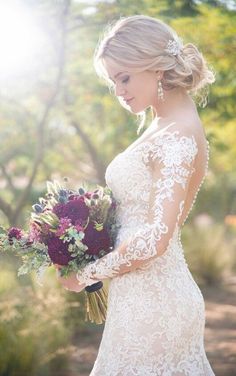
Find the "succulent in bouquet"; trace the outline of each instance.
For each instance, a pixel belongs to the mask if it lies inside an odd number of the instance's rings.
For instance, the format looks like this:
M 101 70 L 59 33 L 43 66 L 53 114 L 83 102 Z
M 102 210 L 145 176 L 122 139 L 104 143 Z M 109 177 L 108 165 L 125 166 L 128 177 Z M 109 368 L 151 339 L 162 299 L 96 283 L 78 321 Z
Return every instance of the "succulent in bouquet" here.
M 116 222 L 116 208 L 118 203 L 114 198 L 111 190 L 108 186 L 104 187 L 97 185 L 95 190 L 85 185 L 76 190 L 66 188 L 56 181 L 47 183 L 47 194 L 39 199 L 39 203 L 33 205 L 33 211 L 31 215 L 27 232 L 14 227 L 9 229 L 0 228 L 0 249 L 4 251 L 11 250 L 17 253 L 22 259 L 22 264 L 17 272 L 19 276 L 34 271 L 41 277 L 45 269 L 54 264 L 61 265 L 60 274 L 64 277 L 85 267 L 88 263 L 93 262 L 113 250 L 119 226 Z M 86 319 L 98 323 L 105 321 L 107 304 L 107 290 L 100 281 L 85 288 L 86 304 Z

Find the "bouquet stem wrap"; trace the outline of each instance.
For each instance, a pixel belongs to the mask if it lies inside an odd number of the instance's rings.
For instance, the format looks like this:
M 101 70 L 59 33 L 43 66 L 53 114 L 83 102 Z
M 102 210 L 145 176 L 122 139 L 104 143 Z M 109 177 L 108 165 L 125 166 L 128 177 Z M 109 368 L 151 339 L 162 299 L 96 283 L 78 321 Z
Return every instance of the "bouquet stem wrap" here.
M 102 324 L 106 319 L 107 306 L 108 292 L 107 287 L 103 285 L 101 281 L 85 288 L 86 310 L 86 314 L 85 321 L 89 321 L 93 323 L 100 324 Z

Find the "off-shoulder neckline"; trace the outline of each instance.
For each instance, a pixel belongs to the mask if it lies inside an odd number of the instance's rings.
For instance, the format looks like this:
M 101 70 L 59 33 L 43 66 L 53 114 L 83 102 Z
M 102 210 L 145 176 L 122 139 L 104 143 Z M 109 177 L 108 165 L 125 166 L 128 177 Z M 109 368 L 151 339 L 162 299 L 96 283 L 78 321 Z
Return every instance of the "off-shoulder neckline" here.
M 144 131 L 142 135 L 139 137 L 125 149 L 119 154 L 121 154 L 132 151 L 139 147 L 139 145 L 146 144 L 153 134 L 161 134 L 163 131 L 168 129 L 169 127 L 170 126 L 176 124 L 176 122 L 173 122 L 161 128 L 158 128 L 154 129 L 151 133 L 150 129 L 155 125 L 157 128 L 157 123 L 154 119 L 154 121 L 152 121 L 148 128 Z M 145 133 L 147 136 L 148 137 L 143 137 L 144 135 Z M 143 141 L 140 141 L 141 140 Z M 140 142 L 137 142 L 138 141 Z
M 150 143 L 150 139 L 154 139 L 153 138 L 149 136 L 153 136 L 155 134 L 164 134 L 171 125 L 175 125 L 177 123 L 174 121 L 166 125 L 161 128 L 158 128 L 158 119 L 154 119 L 150 124 L 147 129 L 143 132 L 141 136 L 139 137 L 125 149 L 120 153 L 118 155 L 126 153 L 136 151 L 134 150 L 139 149 L 139 147 L 143 145 L 147 145 L 147 143 Z M 207 152 L 209 153 L 210 145 L 208 140 L 205 134 L 205 140 L 207 148 Z M 151 128 L 154 128 L 154 131 L 150 131 Z M 144 134 L 148 135 L 144 137 L 143 138 Z M 167 132 L 166 134 L 170 133 L 171 132 Z M 154 127 L 155 125 L 156 129 Z M 178 131 L 177 128 L 176 131 Z

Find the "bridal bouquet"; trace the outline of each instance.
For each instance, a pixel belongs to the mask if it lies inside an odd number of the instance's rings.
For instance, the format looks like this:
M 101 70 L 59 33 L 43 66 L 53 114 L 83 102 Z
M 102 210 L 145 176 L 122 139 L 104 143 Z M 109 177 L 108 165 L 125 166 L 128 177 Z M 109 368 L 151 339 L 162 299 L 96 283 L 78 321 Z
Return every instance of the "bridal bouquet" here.
M 96 190 L 91 190 L 81 187 L 77 190 L 73 190 L 63 187 L 57 182 L 48 182 L 46 196 L 39 199 L 39 203 L 33 205 L 33 211 L 31 215 L 27 232 L 15 227 L 8 229 L 0 228 L 0 251 L 14 250 L 21 258 L 23 262 L 18 271 L 18 275 L 26 274 L 34 270 L 40 278 L 45 269 L 54 264 L 58 264 L 62 266 L 60 270 L 61 275 L 65 277 L 72 272 L 76 272 L 97 259 L 112 251 L 117 233 L 118 227 L 115 220 L 116 202 L 109 187 L 96 186 Z M 86 318 L 97 323 L 101 323 L 105 320 L 107 299 L 107 292 L 101 281 L 85 288 L 86 302 Z

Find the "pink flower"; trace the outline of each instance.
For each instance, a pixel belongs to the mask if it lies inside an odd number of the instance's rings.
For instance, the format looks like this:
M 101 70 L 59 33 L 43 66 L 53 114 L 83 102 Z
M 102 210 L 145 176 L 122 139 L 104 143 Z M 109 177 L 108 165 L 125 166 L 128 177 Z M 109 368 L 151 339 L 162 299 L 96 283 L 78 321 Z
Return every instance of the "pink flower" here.
M 60 220 L 59 227 L 56 232 L 55 235 L 59 237 L 63 235 L 64 235 L 65 231 L 71 226 L 71 220 L 68 218 L 61 218 Z
M 80 231 L 84 232 L 84 228 L 79 224 L 76 223 L 75 227 L 78 232 L 82 232 Z
M 33 241 L 32 242 L 36 241 L 40 241 L 42 240 L 41 235 L 40 227 L 35 222 L 31 222 L 30 224 L 29 233 L 29 241 Z

